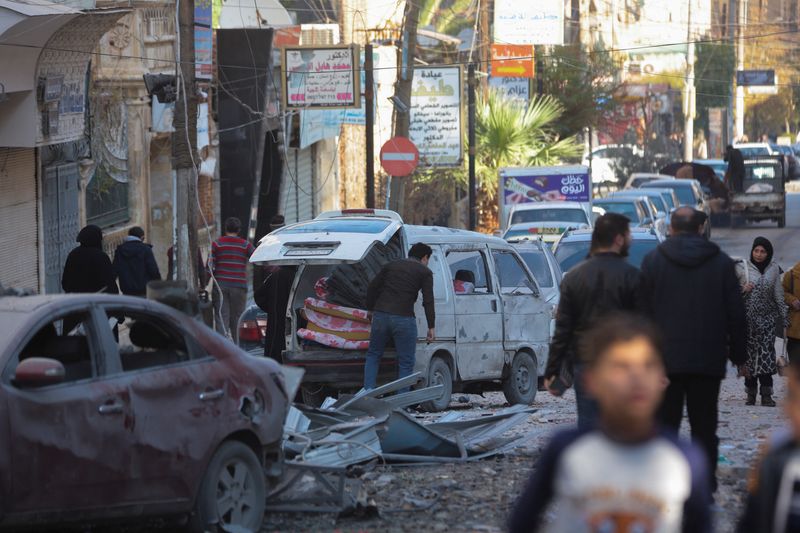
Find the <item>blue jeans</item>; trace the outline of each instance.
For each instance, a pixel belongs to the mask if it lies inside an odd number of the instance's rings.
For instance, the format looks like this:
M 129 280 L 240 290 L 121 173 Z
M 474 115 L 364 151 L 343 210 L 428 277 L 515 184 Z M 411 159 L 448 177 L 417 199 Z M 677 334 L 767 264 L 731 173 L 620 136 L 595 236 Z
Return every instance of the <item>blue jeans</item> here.
M 583 381 L 583 370 L 582 365 L 576 364 L 574 370 L 574 385 L 577 407 L 578 429 L 586 429 L 595 427 L 599 420 L 599 409 L 596 401 L 586 390 Z
M 375 312 L 372 319 L 369 348 L 366 357 L 364 379 L 364 388 L 369 390 L 375 388 L 377 379 L 380 360 L 384 353 L 386 345 L 389 339 L 393 339 L 396 351 L 398 370 L 398 379 L 405 377 L 413 373 L 415 362 L 415 354 L 417 339 L 416 318 L 390 314 L 381 312 Z M 411 389 L 407 387 L 397 392 L 405 392 Z

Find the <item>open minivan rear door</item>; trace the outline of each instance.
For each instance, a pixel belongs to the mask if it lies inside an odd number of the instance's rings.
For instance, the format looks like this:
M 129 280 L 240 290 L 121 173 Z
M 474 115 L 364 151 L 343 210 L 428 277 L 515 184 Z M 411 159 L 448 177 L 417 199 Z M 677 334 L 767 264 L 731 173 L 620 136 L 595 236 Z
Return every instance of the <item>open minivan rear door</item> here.
M 250 263 L 278 265 L 356 263 L 364 259 L 372 248 L 379 243 L 386 245 L 402 227 L 402 221 L 387 218 L 369 217 L 343 217 L 339 218 L 319 218 L 285 227 L 264 237 L 250 259 Z

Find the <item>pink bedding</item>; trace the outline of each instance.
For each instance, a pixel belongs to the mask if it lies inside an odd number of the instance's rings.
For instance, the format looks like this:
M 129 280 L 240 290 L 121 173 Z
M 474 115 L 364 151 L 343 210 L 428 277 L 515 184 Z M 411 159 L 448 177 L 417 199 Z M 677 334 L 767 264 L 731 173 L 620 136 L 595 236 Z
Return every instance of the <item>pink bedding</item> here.
M 354 341 L 348 340 L 335 335 L 312 331 L 308 329 L 299 329 L 297 335 L 303 339 L 312 341 L 334 348 L 349 350 L 358 350 L 363 351 L 369 348 L 369 340 Z

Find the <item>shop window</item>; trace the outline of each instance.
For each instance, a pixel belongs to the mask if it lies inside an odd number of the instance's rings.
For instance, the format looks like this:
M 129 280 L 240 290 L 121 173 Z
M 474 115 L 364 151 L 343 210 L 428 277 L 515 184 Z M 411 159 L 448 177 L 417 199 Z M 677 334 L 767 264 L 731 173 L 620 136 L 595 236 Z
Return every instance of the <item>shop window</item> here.
M 124 223 L 130 220 L 129 209 L 129 184 L 115 180 L 99 167 L 86 188 L 86 201 L 87 223 L 97 225 L 103 228 Z

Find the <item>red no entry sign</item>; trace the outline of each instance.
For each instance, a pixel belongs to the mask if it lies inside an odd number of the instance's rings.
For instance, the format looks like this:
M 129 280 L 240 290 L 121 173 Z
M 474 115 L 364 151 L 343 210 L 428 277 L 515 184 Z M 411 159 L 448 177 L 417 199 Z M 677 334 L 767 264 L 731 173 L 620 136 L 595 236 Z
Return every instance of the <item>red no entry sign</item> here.
M 386 172 L 392 176 L 407 176 L 414 172 L 419 162 L 419 152 L 415 145 L 406 137 L 397 136 L 390 139 L 382 146 L 380 153 L 380 161 L 383 168 Z

